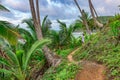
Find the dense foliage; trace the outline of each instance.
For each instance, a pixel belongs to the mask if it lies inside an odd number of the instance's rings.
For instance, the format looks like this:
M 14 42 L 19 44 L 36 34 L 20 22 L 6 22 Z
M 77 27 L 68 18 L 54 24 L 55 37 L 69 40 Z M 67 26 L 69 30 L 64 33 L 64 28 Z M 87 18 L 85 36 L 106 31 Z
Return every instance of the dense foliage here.
M 33 20 L 35 18 L 31 19 L 25 19 L 21 22 L 26 24 L 27 29 L 23 28 L 22 29 L 20 25 L 16 26 L 6 21 L 0 21 L 0 80 L 35 80 L 40 77 L 41 80 L 74 80 L 75 78 L 76 73 L 81 69 L 82 64 L 78 65 L 69 61 L 68 60 L 67 58 L 70 53 L 74 50 L 79 47 L 80 48 L 74 55 L 74 60 L 79 61 L 84 59 L 85 60 L 89 60 L 103 64 L 109 69 L 105 72 L 109 80 L 111 79 L 118 80 L 120 79 L 120 15 L 118 14 L 113 17 L 109 16 L 99 17 L 98 18 L 102 23 L 107 25 L 107 26 L 100 29 L 99 29 L 95 26 L 95 22 L 94 20 L 88 13 L 84 12 L 84 16 L 79 16 L 79 19 L 72 23 L 68 27 L 66 23 L 59 20 L 57 20 L 60 29 L 61 30 L 57 31 L 51 29 L 51 22 L 48 18 L 48 16 L 45 16 L 42 23 L 42 27 L 38 26 L 41 29 L 42 35 L 44 39 L 38 40 L 37 33 Z M 62 60 L 62 61 L 58 66 L 54 67 L 50 65 L 48 65 L 47 58 L 45 58 L 46 55 L 44 49 L 43 49 L 46 44 L 51 50 L 56 52 L 56 55 L 49 53 L 50 54 L 54 55 L 54 57 L 58 58 L 59 56 Z M 74 31 L 80 32 L 84 33 L 82 34 L 76 38 L 73 34 Z M 7 8 L 0 4 L 0 11 L 9 11 Z M 88 26 L 86 27 L 85 23 L 85 19 Z M 55 61 L 51 59 L 53 63 Z M 109 17 L 111 19 L 108 21 Z M 83 39 L 84 37 L 84 41 L 82 41 Z M 87 32 L 90 31 L 91 33 Z M 83 9 L 82 12 L 84 11 Z
M 119 29 L 118 29 L 119 25 L 120 21 L 119 23 L 120 20 L 114 20 L 114 21 L 110 23 L 111 27 L 107 27 L 101 31 L 96 33 L 96 34 L 91 35 L 89 39 L 86 43 L 82 45 L 78 52 L 76 52 L 75 56 L 74 54 L 74 59 L 79 60 L 84 59 L 88 60 L 97 61 L 97 62 L 105 64 L 109 69 L 108 73 L 108 77 L 109 79 L 113 78 L 115 80 L 119 80 L 120 78 L 120 66 L 119 68 L 120 64 L 119 62 L 120 60 L 120 44 L 118 42 L 119 40 L 114 37 L 119 36 Z M 116 19 L 116 15 L 115 18 L 113 19 Z M 116 31 L 117 29 L 117 32 L 114 31 Z

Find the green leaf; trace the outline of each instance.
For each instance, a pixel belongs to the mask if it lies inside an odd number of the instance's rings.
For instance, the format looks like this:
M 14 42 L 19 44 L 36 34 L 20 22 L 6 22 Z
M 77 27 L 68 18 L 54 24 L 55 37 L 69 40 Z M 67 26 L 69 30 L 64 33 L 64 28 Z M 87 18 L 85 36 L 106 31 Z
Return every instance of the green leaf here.
M 17 57 L 16 54 L 9 49 L 8 48 L 4 48 L 4 52 L 5 51 L 7 55 L 13 63 L 14 65 L 15 63 L 16 67 L 19 67 L 20 65 Z
M 9 10 L 1 4 L 0 5 L 0 10 L 2 11 L 6 11 L 10 12 L 10 10 Z
M 20 36 L 17 31 L 16 31 L 14 27 L 11 23 L 4 21 L 0 21 L 0 37 L 1 37 L 7 40 L 10 44 L 15 45 L 17 44 L 18 38 L 19 36 L 20 38 Z
M 0 69 L 0 73 L 11 74 L 13 74 L 13 72 L 5 69 Z
M 44 40 L 39 40 L 35 42 L 27 53 L 27 55 L 23 66 L 24 72 L 26 70 L 28 63 L 31 57 L 31 56 L 35 50 L 39 47 L 42 47 L 47 43 L 51 41 L 47 39 L 42 39 Z
M 42 23 L 42 27 L 44 27 L 45 22 L 47 19 L 48 16 L 49 15 L 45 16 Z
M 9 61 L 4 58 L 0 57 L 0 63 L 7 66 L 11 66 L 9 62 L 7 62 Z

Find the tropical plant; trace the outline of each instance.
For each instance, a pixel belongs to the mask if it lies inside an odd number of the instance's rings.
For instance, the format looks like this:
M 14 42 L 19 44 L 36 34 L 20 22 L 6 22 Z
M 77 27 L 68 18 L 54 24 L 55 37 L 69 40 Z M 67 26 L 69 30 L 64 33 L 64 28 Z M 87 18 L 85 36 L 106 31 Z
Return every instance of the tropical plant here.
M 78 47 L 76 46 L 81 46 L 82 44 L 82 38 L 80 37 L 76 38 L 73 36 L 70 42 L 70 47 L 73 48 Z
M 111 18 L 110 23 L 111 30 L 114 36 L 114 37 L 117 41 L 116 45 L 118 45 L 120 40 L 120 15 L 118 14 L 117 16 L 116 14 L 114 18 Z
M 0 21 L 0 37 L 4 38 L 6 40 L 12 45 L 16 45 L 18 41 L 18 38 L 20 38 L 19 32 L 18 34 L 16 27 L 15 29 L 14 25 L 6 21 Z
M 27 29 L 19 27 L 18 25 L 18 27 L 19 35 L 20 33 L 25 42 L 23 45 L 23 47 L 26 51 L 30 49 L 31 45 L 36 41 L 37 41 L 37 38 L 35 30 L 32 19 L 25 19 L 21 22 L 27 24 Z
M 22 50 L 16 51 L 16 53 L 15 53 L 8 47 L 3 47 L 2 49 L 5 53 L 5 54 L 7 57 L 8 58 L 0 57 L 0 64 L 4 64 L 2 65 L 7 66 L 2 69 L 0 69 L 0 73 L 3 73 L 8 75 L 9 74 L 11 80 L 15 79 L 20 80 L 25 80 L 29 78 L 30 78 L 31 74 L 30 76 L 29 71 L 30 66 L 29 68 L 29 63 L 31 59 L 31 55 L 35 52 L 35 50 L 39 48 L 39 49 L 43 47 L 46 43 L 51 42 L 47 39 L 43 39 L 43 40 L 36 41 L 31 47 L 28 51 L 27 53 Z
M 115 36 L 119 36 L 120 29 L 119 31 L 120 25 L 120 15 L 118 14 L 116 15 L 112 18 L 109 20 L 110 24 L 110 26 L 114 35 Z
M 62 37 L 59 36 L 59 32 L 55 31 L 56 30 L 51 30 L 50 33 L 50 37 L 52 41 L 51 45 L 53 45 L 51 46 L 57 49 L 60 48 L 61 43 L 60 45 L 60 38 Z
M 37 36 L 38 41 L 39 40 L 43 38 L 41 27 L 40 20 L 40 16 L 39 12 L 40 14 L 39 7 L 39 0 L 36 0 L 36 6 L 35 8 L 34 0 L 29 0 L 31 12 L 32 16 L 35 29 Z M 43 50 L 44 50 L 44 54 L 47 60 L 48 64 L 53 66 L 57 66 L 61 61 L 60 57 L 58 58 L 56 58 L 51 50 L 46 46 Z M 51 54 L 50 55 L 50 53 L 51 53 Z M 54 63 L 54 61 L 55 61 L 55 62 Z
M 52 44 L 51 44 L 54 48 L 58 49 L 62 49 L 64 47 L 68 47 L 70 45 L 73 35 L 72 33 L 78 28 L 80 27 L 74 24 L 71 24 L 68 28 L 67 25 L 65 23 L 58 20 L 57 20 L 60 25 L 59 24 L 60 29 L 61 30 L 57 31 L 52 30 L 50 33 L 50 37 L 52 40 Z
M 51 25 L 52 24 L 50 20 L 47 18 L 49 16 L 45 16 L 42 22 L 42 31 L 43 37 L 49 37 L 49 36 Z
M 83 20 L 83 24 L 84 24 L 87 30 L 87 33 L 91 34 L 91 32 L 88 25 L 86 18 L 83 17 L 85 17 L 85 13 L 84 10 L 82 10 L 77 1 L 78 0 L 74 0 L 75 3 L 78 8 Z
M 28 25 L 27 26 L 26 25 L 27 29 L 22 28 L 18 26 L 18 30 L 21 35 L 23 38 L 24 40 L 25 38 L 25 44 L 22 46 L 24 46 L 24 50 L 25 48 L 26 50 L 30 48 L 32 44 L 33 43 L 37 40 L 37 36 L 36 33 L 33 22 L 33 19 L 29 18 L 30 19 L 25 19 L 21 22 Z M 45 16 L 42 23 L 42 31 L 43 37 L 48 37 L 49 35 L 49 30 L 51 23 L 49 19 L 46 18 L 49 16 Z
M 94 21 L 95 26 L 97 26 L 101 28 L 102 26 L 103 28 L 103 24 L 98 21 L 97 18 L 95 18 L 98 17 L 97 13 L 93 5 L 91 0 L 88 0 L 90 11 Z M 96 17 L 94 16 L 96 15 Z
M 89 29 L 90 31 L 94 29 L 94 25 L 93 20 L 91 17 L 91 14 L 90 16 L 88 12 L 84 12 L 84 11 L 83 9 L 84 15 L 85 16 L 77 16 L 80 18 L 76 20 L 74 24 L 77 26 L 79 26 L 82 31 L 86 30 L 85 31 L 88 29 L 85 27 L 84 20 L 84 18 L 89 26 Z

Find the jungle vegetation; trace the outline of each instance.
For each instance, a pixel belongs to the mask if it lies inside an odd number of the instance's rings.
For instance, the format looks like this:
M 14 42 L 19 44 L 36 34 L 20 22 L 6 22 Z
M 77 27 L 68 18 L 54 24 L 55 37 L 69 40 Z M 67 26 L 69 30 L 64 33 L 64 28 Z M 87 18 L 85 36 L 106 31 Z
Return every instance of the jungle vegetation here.
M 77 16 L 80 17 L 73 22 L 75 23 L 71 23 L 70 26 L 67 26 L 66 23 L 61 21 L 62 20 L 56 20 L 58 21 L 60 30 L 59 31 L 53 30 L 51 29 L 51 25 L 52 23 L 49 18 L 49 16 L 45 16 L 42 22 L 40 19 L 40 11 L 38 1 L 40 0 L 35 0 L 36 2 L 35 4 L 33 0 L 29 0 L 30 7 L 32 16 L 32 18 L 26 19 L 25 19 L 20 23 L 25 23 L 27 28 L 27 29 L 19 27 L 21 26 L 19 25 L 15 25 L 7 21 L 4 21 L 0 20 L 0 80 L 67 80 L 74 79 L 77 72 L 77 71 L 81 69 L 81 66 L 74 63 L 70 63 L 67 59 L 68 54 L 77 48 L 80 48 L 73 56 L 76 61 L 79 61 L 83 59 L 88 60 L 95 61 L 100 63 L 105 64 L 108 69 L 108 73 L 107 77 L 110 78 L 108 79 L 113 78 L 113 80 L 119 80 L 120 78 L 120 24 L 120 14 L 116 14 L 113 16 L 98 16 L 96 11 L 93 5 L 91 0 L 88 0 L 89 6 L 89 7 L 91 14 L 87 13 L 85 10 L 81 9 L 80 5 L 78 4 L 77 0 L 73 0 L 77 7 L 80 12 L 81 16 Z M 72 33 L 77 31 L 78 32 L 83 32 L 84 34 L 84 42 L 82 41 L 82 37 L 80 36 L 76 38 Z M 5 11 L 9 12 L 11 11 L 1 4 L 0 5 L 0 11 Z

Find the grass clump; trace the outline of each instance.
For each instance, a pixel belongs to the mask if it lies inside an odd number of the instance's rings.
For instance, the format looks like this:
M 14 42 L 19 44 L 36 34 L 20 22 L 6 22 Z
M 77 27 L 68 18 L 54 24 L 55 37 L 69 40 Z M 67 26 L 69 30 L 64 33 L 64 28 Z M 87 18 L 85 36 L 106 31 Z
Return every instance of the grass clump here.
M 80 68 L 80 67 L 75 64 L 72 63 L 68 64 L 68 62 L 64 61 L 56 68 L 54 68 L 52 67 L 47 70 L 43 76 L 42 80 L 68 80 L 76 78 L 75 77 L 75 75 Z
M 63 58 L 67 58 L 67 57 L 70 53 L 71 52 L 75 49 L 73 48 L 68 48 L 70 49 L 59 50 L 59 48 L 56 52 L 57 54 Z

